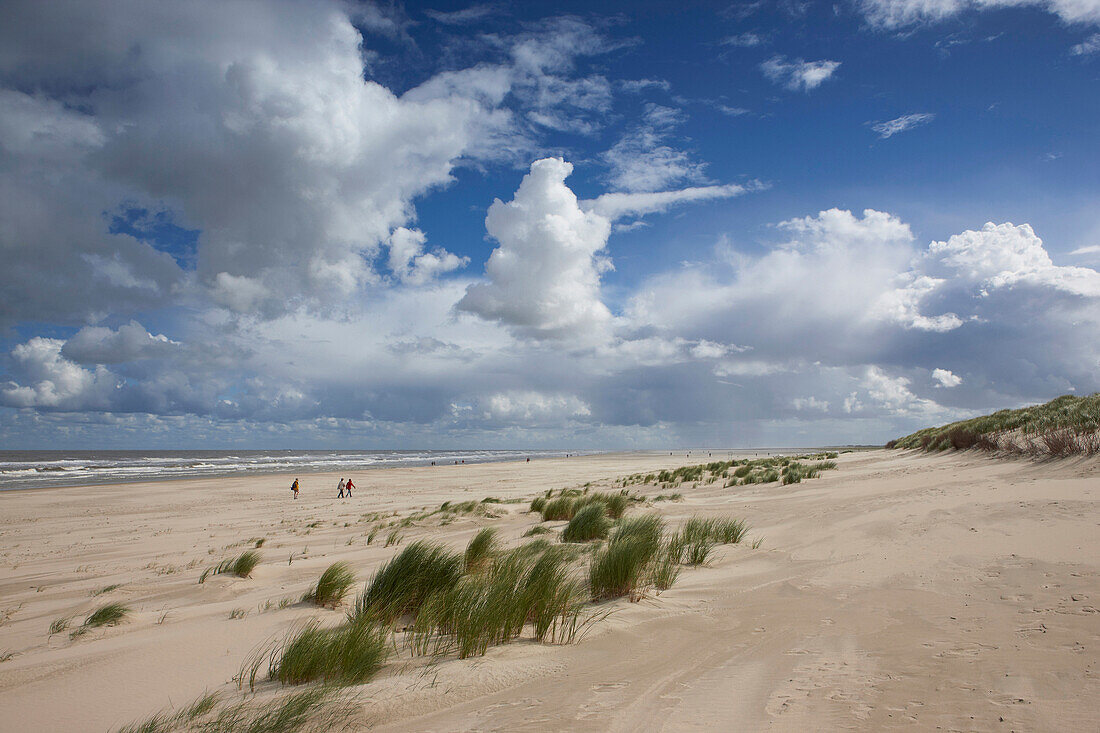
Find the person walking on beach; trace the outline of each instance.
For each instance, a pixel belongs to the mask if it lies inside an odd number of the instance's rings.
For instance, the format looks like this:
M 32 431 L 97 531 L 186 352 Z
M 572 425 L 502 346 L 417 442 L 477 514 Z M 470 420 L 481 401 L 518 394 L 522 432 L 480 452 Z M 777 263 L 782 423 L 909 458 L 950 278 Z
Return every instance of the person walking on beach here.
M 345 489 L 345 479 L 341 478 L 338 485 L 338 498 L 343 498 Z M 350 496 L 350 491 L 349 494 Z
M 296 478 L 293 483 L 291 487 L 291 491 L 293 492 L 293 497 L 295 500 L 298 499 L 299 491 L 299 482 L 297 478 Z
M 348 478 L 346 485 L 346 489 L 347 497 L 350 498 L 352 497 L 352 489 L 355 487 L 351 478 Z

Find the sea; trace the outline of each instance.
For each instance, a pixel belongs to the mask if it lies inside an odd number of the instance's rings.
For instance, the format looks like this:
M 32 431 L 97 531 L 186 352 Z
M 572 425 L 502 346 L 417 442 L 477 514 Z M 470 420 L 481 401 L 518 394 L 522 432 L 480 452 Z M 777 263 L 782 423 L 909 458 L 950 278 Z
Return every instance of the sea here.
M 593 454 L 599 451 L 559 450 L 180 450 L 108 450 L 76 451 L 54 450 L 14 451 L 0 451 L 0 490 L 10 490 L 203 477 L 224 477 L 251 474 L 336 472 L 404 466 L 444 465 L 457 463 L 480 463 Z

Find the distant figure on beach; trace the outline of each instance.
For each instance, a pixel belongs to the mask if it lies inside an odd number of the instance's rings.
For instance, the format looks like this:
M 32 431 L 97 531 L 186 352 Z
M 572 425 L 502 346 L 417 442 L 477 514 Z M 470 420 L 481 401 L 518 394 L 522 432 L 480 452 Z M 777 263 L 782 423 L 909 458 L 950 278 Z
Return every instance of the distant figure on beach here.
M 293 483 L 291 487 L 291 491 L 293 492 L 293 497 L 295 500 L 298 499 L 299 491 L 299 482 L 297 478 L 296 478 Z
M 345 489 L 345 479 L 341 478 L 338 485 L 338 498 L 343 498 Z
M 352 498 L 352 489 L 354 488 L 354 484 L 351 478 L 348 478 L 346 485 L 346 493 L 348 498 Z
M 526 462 L 528 463 L 530 462 L 530 458 L 528 457 L 527 456 Z

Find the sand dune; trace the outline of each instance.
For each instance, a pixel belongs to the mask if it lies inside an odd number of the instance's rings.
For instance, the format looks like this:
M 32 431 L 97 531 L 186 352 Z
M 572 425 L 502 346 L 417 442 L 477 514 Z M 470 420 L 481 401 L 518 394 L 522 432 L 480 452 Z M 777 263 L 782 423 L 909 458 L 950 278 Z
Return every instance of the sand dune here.
M 574 645 L 552 646 L 523 641 L 490 649 L 486 657 L 427 665 L 399 655 L 377 679 L 358 689 L 359 724 L 379 730 L 812 730 L 816 729 L 1095 730 L 1100 726 L 1100 507 L 1100 464 L 1095 459 L 1037 463 L 955 454 L 934 456 L 878 451 L 841 455 L 839 470 L 795 485 L 680 486 L 685 500 L 652 506 L 673 524 L 694 515 L 747 517 L 763 547 L 721 546 L 709 567 L 685 569 L 673 589 L 632 604 L 621 600 L 600 606 L 614 612 Z M 348 560 L 364 578 L 396 549 L 366 543 L 371 511 L 402 514 L 449 500 L 528 498 L 551 487 L 605 486 L 626 473 L 700 462 L 699 457 L 656 453 L 368 472 L 353 500 L 335 500 L 336 476 L 303 476 L 302 499 L 290 500 L 289 477 L 202 480 L 0 493 L 0 654 L 13 654 L 0 665 L 0 731 L 103 731 L 144 717 L 169 704 L 185 704 L 208 689 L 237 690 L 230 682 L 251 650 L 309 617 L 335 620 L 341 614 L 296 602 L 334 560 Z M 465 517 L 445 526 L 410 526 L 404 541 L 429 535 L 459 548 L 482 526 L 493 525 L 512 543 L 537 521 L 522 504 L 492 505 L 499 518 Z M 53 619 L 74 615 L 74 625 L 106 601 L 121 601 L 135 609 L 130 622 L 69 639 L 68 633 L 46 634 Z M 248 580 L 218 575 L 198 584 L 202 569 L 262 539 L 264 560 Z M 652 497 L 654 487 L 633 487 Z

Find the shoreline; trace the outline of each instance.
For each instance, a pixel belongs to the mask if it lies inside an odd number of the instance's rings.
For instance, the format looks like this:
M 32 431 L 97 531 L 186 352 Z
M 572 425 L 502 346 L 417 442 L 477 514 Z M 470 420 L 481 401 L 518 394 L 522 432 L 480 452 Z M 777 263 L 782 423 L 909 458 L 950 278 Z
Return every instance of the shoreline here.
M 174 475 L 150 477 L 146 476 L 129 479 L 116 477 L 110 477 L 99 480 L 75 479 L 70 483 L 7 487 L 0 484 L 0 495 L 10 492 L 35 491 L 50 489 L 78 489 L 88 487 L 162 483 L 167 482 L 217 480 L 251 477 L 267 477 L 313 475 L 347 474 L 361 471 L 368 472 L 391 469 L 420 468 L 444 468 L 449 466 L 478 465 L 493 463 L 524 463 L 528 461 L 518 457 L 510 456 L 497 458 L 473 458 L 463 463 L 446 462 L 430 466 L 430 459 L 406 462 L 356 466 L 337 470 L 320 470 L 306 466 L 296 471 L 291 469 L 241 469 L 230 471 L 204 473 L 198 476 Z M 529 462 L 605 455 L 663 455 L 664 451 L 656 449 L 618 450 L 579 450 L 569 455 L 537 455 L 537 451 L 532 451 Z M 713 453 L 720 453 L 742 458 L 750 454 L 783 455 L 836 449 L 811 447 L 807 448 L 779 448 L 709 449 Z M 691 454 L 707 452 L 707 449 L 681 449 L 670 453 L 669 458 L 689 450 Z M 870 450 L 876 447 L 846 447 L 841 450 Z

